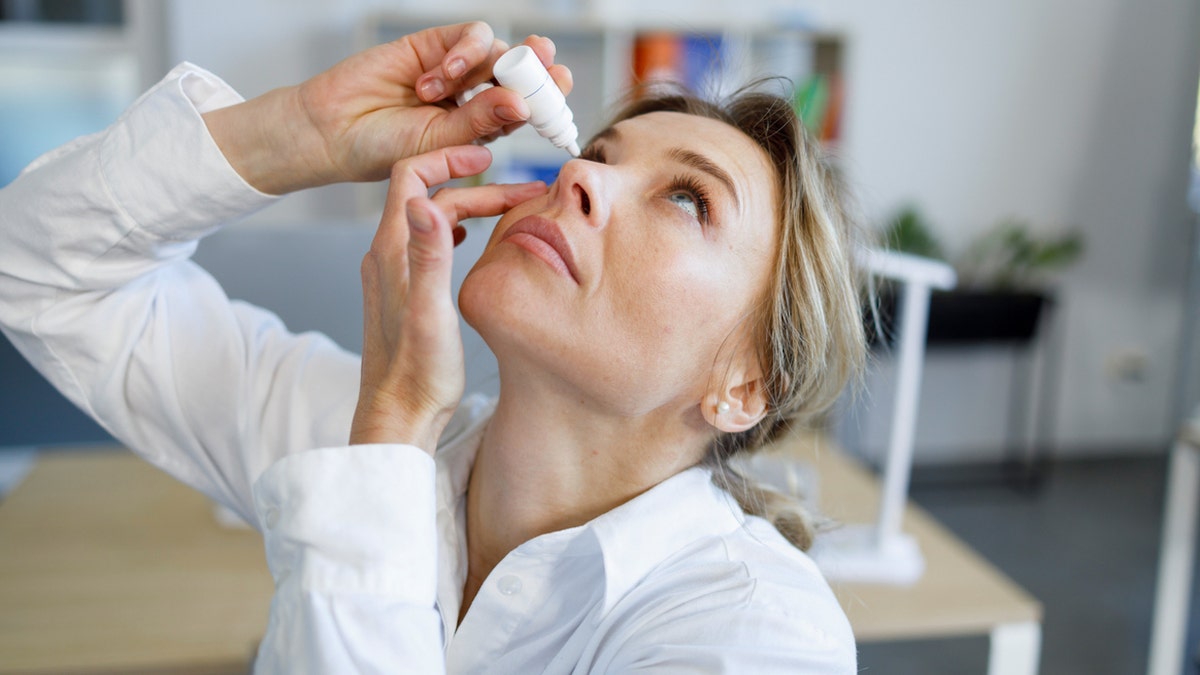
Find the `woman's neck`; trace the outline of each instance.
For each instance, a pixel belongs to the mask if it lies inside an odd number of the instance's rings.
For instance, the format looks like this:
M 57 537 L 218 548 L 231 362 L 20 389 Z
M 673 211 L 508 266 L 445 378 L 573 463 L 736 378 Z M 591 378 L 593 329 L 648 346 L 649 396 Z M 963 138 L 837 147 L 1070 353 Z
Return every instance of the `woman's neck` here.
M 527 384 L 505 389 L 502 378 L 501 394 L 494 414 L 486 430 L 472 470 L 467 495 L 468 578 L 464 590 L 460 622 L 483 581 L 504 556 L 523 543 L 543 534 L 581 525 L 627 501 L 700 460 L 708 433 L 697 411 L 693 416 L 686 407 L 663 408 L 635 417 L 595 411 L 597 406 L 576 403 L 581 399 Z

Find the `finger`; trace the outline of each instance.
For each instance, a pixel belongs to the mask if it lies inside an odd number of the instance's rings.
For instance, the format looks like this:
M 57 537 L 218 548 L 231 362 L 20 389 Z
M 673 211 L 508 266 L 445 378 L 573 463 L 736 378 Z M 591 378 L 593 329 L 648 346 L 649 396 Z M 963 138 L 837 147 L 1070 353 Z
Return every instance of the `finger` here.
M 491 151 L 479 146 L 453 146 L 400 161 L 394 165 L 383 214 L 371 247 L 380 252 L 403 250 L 409 238 L 405 208 L 408 201 L 417 197 L 426 197 L 430 186 L 437 185 L 453 178 L 476 175 L 487 168 L 491 161 Z
M 548 188 L 543 182 L 537 182 L 514 184 L 493 184 L 474 187 L 458 188 L 445 188 L 438 191 L 431 199 L 452 223 L 470 218 L 500 215 L 517 205 L 529 200 L 546 194 Z
M 548 72 L 554 80 L 556 84 L 565 96 L 569 94 L 573 89 L 573 75 L 569 68 L 563 65 L 555 65 L 548 67 Z
M 528 105 L 519 94 L 503 87 L 494 87 L 482 92 L 463 105 L 431 121 L 423 141 L 429 149 L 450 145 L 466 144 L 501 133 L 504 128 L 524 122 L 530 114 Z
M 515 122 L 504 126 L 496 132 L 480 138 L 475 141 L 475 144 L 480 144 L 485 145 L 501 138 L 509 135 L 524 126 L 525 122 Z
M 483 63 L 494 49 L 496 41 L 493 30 L 486 22 L 475 21 L 460 25 L 461 30 L 442 61 L 442 71 L 447 80 L 456 80 Z
M 487 148 L 473 145 L 458 145 L 444 148 L 416 156 L 399 162 L 394 166 L 389 191 L 389 199 L 394 191 L 403 204 L 412 197 L 426 196 L 429 188 L 452 179 L 476 175 L 487 169 L 491 162 L 491 153 Z
M 486 62 L 495 42 L 493 30 L 487 23 L 476 21 L 430 29 L 410 36 L 409 40 L 416 52 L 419 60 L 427 70 L 416 81 L 416 88 L 421 98 L 427 102 L 435 102 L 454 92 L 447 83 L 457 80 L 473 69 Z
M 551 39 L 537 35 L 530 35 L 521 43 L 530 47 L 536 53 L 543 65 L 548 68 L 553 64 L 557 49 L 555 44 Z
M 450 223 L 440 209 L 428 198 L 420 197 L 409 200 L 405 208 L 410 231 L 410 240 L 408 248 L 409 272 L 409 309 L 423 320 L 418 322 L 429 328 L 435 328 L 437 320 L 447 307 L 451 307 L 451 275 L 453 255 L 453 235 Z M 414 326 L 420 331 L 423 326 Z
M 537 55 L 539 59 L 547 69 L 554 80 L 564 95 L 569 94 L 573 87 L 573 76 L 566 66 L 554 64 L 554 59 L 556 55 L 556 46 L 553 41 L 548 38 L 536 35 L 531 35 L 524 40 L 522 44 L 529 46 Z
M 492 64 L 509 48 L 506 42 L 496 39 L 493 43 L 490 54 L 484 61 L 457 79 L 447 82 L 449 93 L 454 95 L 453 100 L 457 103 L 460 99 L 459 94 L 486 82 L 489 86 L 494 84 L 492 70 Z M 449 103 L 452 99 L 448 97 L 441 103 Z

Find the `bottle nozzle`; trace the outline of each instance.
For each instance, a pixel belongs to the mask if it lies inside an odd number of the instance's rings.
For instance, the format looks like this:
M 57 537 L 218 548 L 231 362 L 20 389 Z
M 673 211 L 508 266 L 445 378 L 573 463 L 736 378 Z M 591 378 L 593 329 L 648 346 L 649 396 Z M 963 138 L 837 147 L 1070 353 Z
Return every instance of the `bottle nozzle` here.
M 572 157 L 579 157 L 581 152 L 581 151 L 577 143 L 571 140 L 566 149 Z

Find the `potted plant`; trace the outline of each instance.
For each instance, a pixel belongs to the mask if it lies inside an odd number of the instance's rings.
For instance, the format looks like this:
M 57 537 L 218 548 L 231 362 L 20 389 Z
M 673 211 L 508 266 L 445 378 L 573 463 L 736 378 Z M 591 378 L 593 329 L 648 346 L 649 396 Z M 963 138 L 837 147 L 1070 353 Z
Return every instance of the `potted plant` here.
M 1044 305 L 1050 299 L 1050 276 L 1075 262 L 1083 252 L 1083 237 L 1077 230 L 1058 235 L 1036 235 L 1028 222 L 1015 219 L 1004 220 L 972 242 L 962 254 L 953 259 L 947 256 L 928 223 L 916 209 L 910 206 L 900 211 L 883 232 L 883 244 L 892 250 L 952 262 L 959 277 L 959 287 L 950 291 L 935 291 L 931 297 L 927 342 L 931 344 L 998 342 L 1026 342 L 1034 337 Z M 885 287 L 879 295 L 880 316 L 886 330 L 894 314 L 895 294 Z

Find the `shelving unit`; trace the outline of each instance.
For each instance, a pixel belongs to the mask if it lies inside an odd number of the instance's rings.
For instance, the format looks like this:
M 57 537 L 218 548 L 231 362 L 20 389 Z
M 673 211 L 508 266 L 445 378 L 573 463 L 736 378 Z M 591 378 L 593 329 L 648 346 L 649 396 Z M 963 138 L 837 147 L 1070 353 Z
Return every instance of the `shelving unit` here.
M 549 35 L 558 47 L 556 61 L 570 66 L 574 77 L 574 89 L 568 97 L 582 140 L 597 133 L 634 82 L 634 48 L 639 36 L 653 32 L 708 36 L 720 46 L 720 59 L 705 77 L 699 90 L 706 94 L 724 94 L 745 83 L 768 77 L 782 77 L 799 84 L 814 74 L 840 78 L 845 40 L 836 33 L 816 31 L 795 12 L 762 10 L 748 16 L 723 7 L 683 8 L 673 21 L 663 8 L 649 15 L 603 3 L 544 2 L 528 8 L 505 6 L 505 12 L 493 15 L 446 13 L 384 13 L 371 15 L 363 24 L 355 47 L 361 49 L 434 26 L 476 19 L 487 21 L 500 39 L 514 44 L 530 34 Z M 539 179 L 552 180 L 567 156 L 525 127 L 491 145 L 496 161 L 483 180 L 505 182 Z M 362 186 L 357 215 L 367 217 L 380 211 L 387 186 Z M 790 95 L 787 85 L 780 81 L 778 93 Z M 687 22 L 678 21 L 677 16 L 688 16 Z

